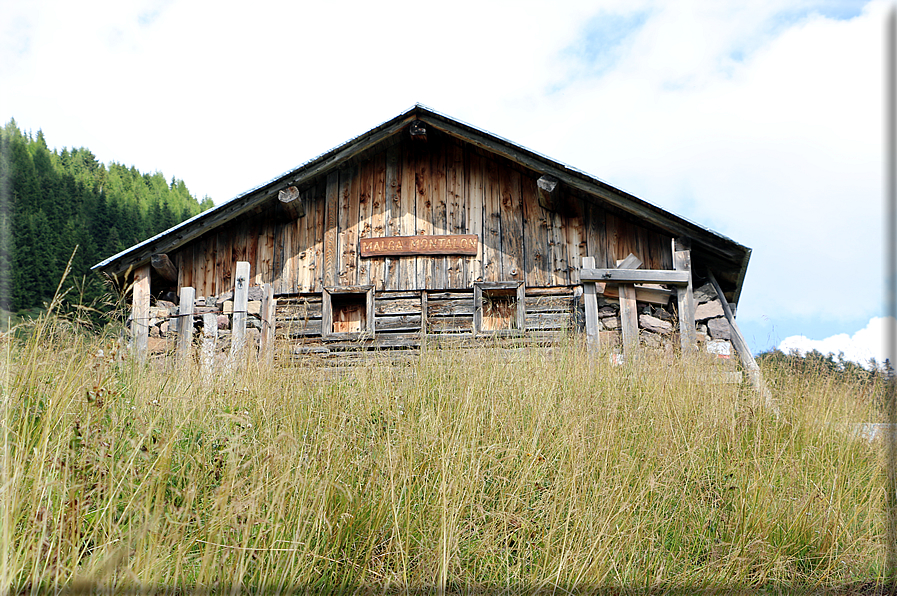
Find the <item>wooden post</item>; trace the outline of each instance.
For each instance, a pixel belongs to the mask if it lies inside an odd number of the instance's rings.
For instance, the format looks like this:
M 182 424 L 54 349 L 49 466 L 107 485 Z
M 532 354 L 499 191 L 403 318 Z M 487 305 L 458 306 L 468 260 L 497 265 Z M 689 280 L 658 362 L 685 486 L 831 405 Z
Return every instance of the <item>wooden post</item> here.
M 177 351 L 178 359 L 182 365 L 188 362 L 192 355 L 193 335 L 194 329 L 193 320 L 195 297 L 195 288 L 187 286 L 181 288 L 179 297 L 178 326 L 178 347 Z
M 595 282 L 583 282 L 583 295 L 585 314 L 585 322 L 587 343 L 588 351 L 593 352 L 599 351 L 600 346 L 600 334 L 598 317 L 597 298 L 597 290 Z M 582 257 L 582 268 L 595 268 L 595 257 Z
M 714 288 L 722 306 L 724 314 L 730 325 L 732 333 L 732 341 L 739 356 L 740 362 L 747 372 L 751 384 L 763 399 L 766 406 L 771 409 L 776 416 L 780 415 L 780 411 L 776 402 L 765 383 L 760 370 L 753 357 L 746 341 L 736 323 L 731 309 L 712 271 L 708 267 L 707 271 L 709 280 Z
M 266 283 L 262 285 L 263 294 L 261 306 L 261 314 L 262 326 L 260 340 L 260 354 L 266 363 L 270 364 L 273 360 L 275 321 L 275 309 L 276 303 L 274 297 L 273 285 Z
M 134 351 L 141 362 L 145 362 L 148 348 L 148 332 L 150 297 L 150 266 L 146 265 L 137 269 L 134 274 L 131 330 Z
M 619 287 L 619 295 L 621 324 L 623 340 L 624 355 L 627 361 L 632 361 L 635 357 L 637 353 L 639 344 L 639 336 L 636 297 L 634 285 L 629 284 L 621 284 Z
M 623 283 L 619 285 L 619 295 L 621 326 L 625 361 L 632 362 L 638 354 L 639 339 L 637 305 L 635 287 L 630 283 Z M 625 271 L 638 269 L 642 264 L 641 260 L 631 253 L 627 257 L 617 264 L 617 270 Z
M 202 345 L 201 362 L 203 373 L 206 379 L 210 379 L 213 371 L 218 335 L 218 324 L 217 315 L 213 313 L 203 314 L 203 338 Z
M 425 288 L 424 290 L 421 291 L 421 334 L 422 338 L 425 338 L 427 334 L 427 326 L 428 304 L 428 294 Z
M 682 352 L 690 352 L 696 350 L 696 337 L 694 315 L 694 308 L 693 285 L 691 273 L 690 242 L 687 238 L 672 239 L 673 262 L 675 270 L 689 272 L 687 286 L 676 286 L 679 322 L 680 342 Z
M 248 262 L 242 261 L 238 261 L 236 267 L 234 281 L 234 293 L 233 316 L 231 343 L 231 355 L 232 357 L 241 355 L 245 344 L 245 332 L 247 316 L 250 266 Z

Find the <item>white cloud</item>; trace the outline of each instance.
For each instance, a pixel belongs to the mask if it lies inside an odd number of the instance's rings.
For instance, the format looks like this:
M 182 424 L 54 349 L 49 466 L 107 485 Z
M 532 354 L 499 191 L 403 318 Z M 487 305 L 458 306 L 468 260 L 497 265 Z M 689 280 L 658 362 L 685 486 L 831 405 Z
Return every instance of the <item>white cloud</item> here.
M 874 317 L 869 322 L 866 327 L 858 331 L 851 336 L 845 333 L 838 334 L 821 340 L 815 340 L 802 336 L 793 336 L 786 338 L 779 344 L 778 349 L 786 353 L 796 351 L 802 355 L 814 350 L 824 354 L 842 355 L 843 359 L 857 363 L 867 367 L 872 359 L 879 363 L 883 362 L 888 358 L 886 342 L 889 333 L 893 333 L 895 321 L 890 317 Z

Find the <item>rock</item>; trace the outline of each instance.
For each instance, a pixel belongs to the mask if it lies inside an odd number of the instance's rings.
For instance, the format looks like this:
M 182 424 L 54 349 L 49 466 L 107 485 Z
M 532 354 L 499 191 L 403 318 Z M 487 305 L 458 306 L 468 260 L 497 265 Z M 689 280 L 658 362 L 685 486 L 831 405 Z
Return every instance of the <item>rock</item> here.
M 664 334 L 671 333 L 673 328 L 671 323 L 650 315 L 643 314 L 639 316 L 639 326 L 653 333 L 657 333 Z
M 159 328 L 162 336 L 166 336 L 168 334 L 170 325 L 168 321 L 167 320 L 162 322 Z
M 659 307 L 655 307 L 653 315 L 664 321 L 673 321 L 673 315 L 664 309 Z
M 251 315 L 260 315 L 261 305 L 261 301 L 255 300 L 250 300 L 247 305 L 247 313 Z
M 724 312 L 721 304 L 718 299 L 713 301 L 699 304 L 695 310 L 695 320 L 698 321 L 724 316 Z
M 154 325 L 149 327 L 149 337 L 157 338 L 162 336 L 159 327 Z
M 720 318 L 710 319 L 707 323 L 710 335 L 714 339 L 723 339 L 727 340 L 731 339 L 731 328 L 728 322 L 725 318 L 721 317 Z
M 160 299 L 156 301 L 156 306 L 162 308 L 168 309 L 169 311 L 173 310 L 177 306 L 174 302 Z
M 599 320 L 605 329 L 610 330 L 614 330 L 619 328 L 619 320 L 615 317 L 607 317 Z
M 718 298 L 713 286 L 708 282 L 693 291 L 694 299 L 696 304 L 700 304 L 714 300 Z
M 617 310 L 610 306 L 605 306 L 600 308 L 597 313 L 599 318 L 611 317 L 616 316 Z
M 261 301 L 264 297 L 264 293 L 261 286 L 250 286 L 248 289 L 248 300 L 253 301 Z M 227 301 L 232 301 L 234 294 L 232 290 L 217 297 L 216 304 L 221 304 Z
M 202 307 L 206 306 L 206 301 L 205 297 L 201 296 L 195 298 L 194 306 L 202 306 Z
M 218 328 L 225 330 L 230 328 L 230 320 L 227 315 L 221 314 L 223 315 L 218 315 L 217 320 L 218 324 Z
M 227 314 L 232 314 L 233 312 L 233 304 L 234 304 L 232 300 L 228 300 L 223 303 L 222 313 Z

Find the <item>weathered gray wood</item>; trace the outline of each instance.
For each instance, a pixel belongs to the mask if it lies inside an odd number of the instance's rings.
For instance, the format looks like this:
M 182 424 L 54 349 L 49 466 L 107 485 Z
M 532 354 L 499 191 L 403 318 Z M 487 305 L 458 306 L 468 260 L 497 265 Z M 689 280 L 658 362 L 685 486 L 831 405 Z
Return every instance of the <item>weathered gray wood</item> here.
M 428 302 L 428 294 L 426 290 L 421 291 L 420 304 L 420 328 L 421 334 L 425 336 L 427 333 L 428 309 L 429 309 Z
M 262 324 L 260 340 L 260 354 L 266 363 L 270 363 L 273 358 L 274 339 L 276 304 L 273 292 L 273 286 L 267 283 L 262 285 L 263 295 L 260 314 Z
M 523 282 L 518 284 L 516 292 L 516 328 L 518 331 L 522 331 L 526 329 L 525 307 L 525 287 Z
M 482 328 L 483 307 L 482 292 L 482 285 L 478 283 L 474 284 L 473 307 L 474 308 L 473 315 L 473 329 L 474 333 L 479 333 Z
M 640 259 L 630 252 L 625 258 L 615 264 L 617 269 L 639 269 L 643 263 Z
M 189 287 L 181 287 L 179 298 L 179 307 L 178 316 L 179 320 L 178 329 L 178 342 L 177 353 L 179 362 L 183 365 L 189 362 L 193 354 L 193 338 L 194 326 L 193 322 L 195 299 L 195 288 Z
M 590 281 L 622 284 L 645 283 L 658 283 L 672 285 L 687 285 L 690 277 L 690 273 L 683 271 L 652 270 L 612 269 L 605 269 L 583 268 L 580 273 L 581 282 Z
M 740 362 L 745 369 L 752 385 L 764 401 L 765 405 L 769 408 L 778 416 L 780 412 L 776 401 L 769 390 L 758 366 L 752 355 L 747 343 L 736 323 L 730 307 L 712 271 L 708 267 L 707 271 L 709 280 L 715 289 L 727 319 L 731 327 L 733 344 L 739 356 Z
M 178 270 L 167 254 L 153 254 L 151 257 L 151 266 L 165 279 L 176 284 L 178 280 Z
M 631 362 L 637 355 L 639 342 L 638 321 L 635 289 L 632 285 L 620 285 L 619 292 L 620 312 L 623 341 L 624 354 L 627 361 Z
M 218 334 L 218 326 L 217 315 L 212 313 L 203 314 L 203 337 L 201 351 L 201 363 L 204 374 L 208 380 L 213 372 Z
M 585 318 L 587 345 L 590 351 L 597 351 L 600 347 L 600 331 L 598 319 L 597 294 L 594 282 L 583 282 L 583 296 L 585 312 Z M 595 257 L 583 257 L 582 262 L 583 267 L 593 269 L 595 266 Z
M 614 206 L 654 225 L 669 234 L 676 236 L 690 236 L 705 248 L 711 248 L 727 258 L 741 263 L 744 253 L 735 248 L 730 249 L 720 245 L 720 237 L 709 230 L 703 230 L 684 220 L 636 197 L 573 170 L 547 163 L 544 159 L 510 143 L 502 143 L 474 129 L 435 115 L 426 114 L 419 118 L 434 128 L 508 159 L 533 170 L 539 171 L 559 179 L 566 185 L 596 196 Z
M 144 362 L 147 356 L 148 346 L 149 313 L 150 301 L 150 265 L 145 265 L 135 270 L 132 293 L 132 310 L 131 331 L 134 351 L 139 361 Z
M 292 219 L 296 219 L 305 216 L 304 205 L 299 190 L 294 186 L 290 186 L 278 192 L 278 200 L 287 215 Z
M 234 285 L 234 300 L 231 337 L 231 357 L 242 355 L 245 345 L 245 334 L 247 315 L 248 297 L 250 266 L 248 262 L 244 261 L 238 261 L 235 268 Z
M 212 209 L 209 213 L 196 221 L 190 220 L 176 227 L 177 233 L 169 234 L 143 246 L 138 250 L 110 262 L 100 269 L 115 275 L 146 262 L 152 253 L 172 252 L 207 231 L 258 208 L 260 202 L 265 201 L 274 194 L 274 189 L 280 188 L 285 184 L 291 184 L 301 188 L 306 183 L 346 162 L 361 153 L 387 139 L 406 126 L 413 116 L 409 115 L 393 122 L 390 126 L 373 130 L 358 137 L 339 150 L 325 155 L 306 165 L 297 172 L 291 172 L 258 189 L 236 198 Z
M 547 210 L 552 211 L 557 210 L 557 199 L 560 194 L 560 188 L 559 181 L 556 177 L 548 175 L 543 175 L 537 181 L 537 187 L 539 202 L 540 206 Z
M 684 271 L 688 273 L 688 281 L 686 285 L 677 287 L 677 299 L 681 350 L 685 352 L 695 351 L 697 345 L 694 316 L 695 312 L 692 277 L 691 273 L 691 258 L 690 245 L 687 239 L 674 239 L 672 243 L 673 259 L 674 268 L 679 271 Z
M 672 296 L 674 291 L 661 288 L 653 288 L 635 285 L 636 297 L 637 302 L 642 302 L 664 306 L 668 305 Z M 619 286 L 602 283 L 596 283 L 598 293 L 602 294 L 607 298 L 619 298 Z

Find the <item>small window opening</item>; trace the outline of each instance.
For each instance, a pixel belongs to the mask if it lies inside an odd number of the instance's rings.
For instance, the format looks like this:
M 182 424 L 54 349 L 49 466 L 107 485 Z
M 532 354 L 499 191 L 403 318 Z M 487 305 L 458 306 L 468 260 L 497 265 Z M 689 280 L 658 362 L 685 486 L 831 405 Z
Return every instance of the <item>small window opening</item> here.
M 475 328 L 477 333 L 521 332 L 524 328 L 525 315 L 524 306 L 524 288 L 522 282 L 502 282 L 488 283 L 484 282 L 475 285 Z
M 325 288 L 323 296 L 323 321 L 322 336 L 327 337 L 358 337 L 362 335 L 373 335 L 374 330 L 373 311 L 373 291 L 372 286 L 356 286 L 354 287 Z

